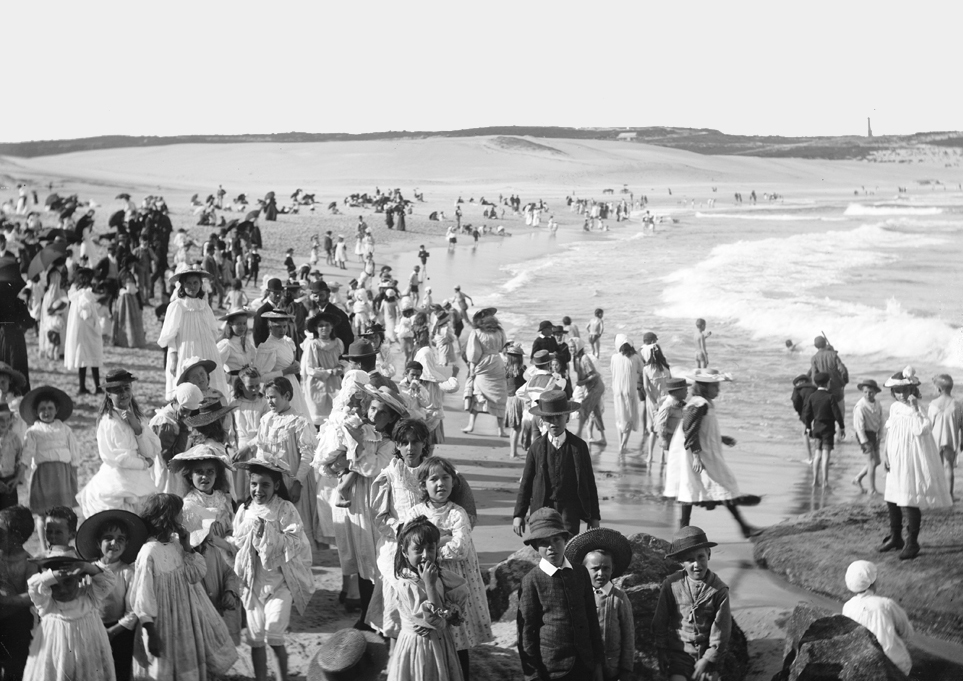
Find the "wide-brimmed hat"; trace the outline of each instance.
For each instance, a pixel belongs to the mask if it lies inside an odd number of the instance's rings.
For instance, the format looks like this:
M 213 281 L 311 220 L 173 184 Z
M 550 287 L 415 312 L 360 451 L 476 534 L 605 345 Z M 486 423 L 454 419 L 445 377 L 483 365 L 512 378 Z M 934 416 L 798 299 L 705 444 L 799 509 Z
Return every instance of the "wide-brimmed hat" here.
M 341 318 L 337 315 L 325 312 L 317 312 L 308 318 L 305 323 L 306 330 L 312 333 L 316 332 L 319 324 L 323 322 L 330 324 L 333 328 L 337 328 L 341 322 Z
M 279 278 L 269 278 L 264 285 L 263 290 L 267 291 L 276 292 L 283 292 L 284 288 L 283 284 Z
M 627 538 L 619 532 L 610 528 L 592 528 L 579 534 L 569 540 L 565 550 L 566 556 L 573 565 L 580 565 L 588 553 L 598 550 L 605 550 L 611 556 L 613 565 L 612 578 L 618 577 L 625 573 L 632 559 L 632 547 Z
M 554 328 L 554 324 L 549 320 L 545 320 L 539 323 L 538 330 L 539 332 L 550 331 Z
M 177 266 L 174 274 L 170 278 L 169 282 L 172 284 L 176 284 L 186 277 L 192 275 L 210 279 L 213 276 L 208 272 L 200 268 L 193 267 L 185 264 L 182 264 Z
M 376 633 L 347 628 L 338 631 L 331 635 L 322 644 L 310 663 L 307 674 L 307 681 L 338 681 L 350 678 L 353 681 L 375 681 L 387 664 L 389 656 L 388 647 L 384 640 Z
M 108 389 L 120 387 L 124 385 L 128 385 L 138 379 L 125 369 L 113 369 L 106 374 L 105 381 L 105 388 Z
M 862 390 L 862 388 L 867 387 L 871 388 L 875 392 L 881 392 L 881 389 L 878 385 L 877 381 L 873 379 L 864 379 L 857 384 L 857 389 Z
M 65 392 L 52 386 L 41 386 L 30 391 L 24 396 L 20 404 L 19 411 L 21 417 L 27 425 L 32 425 L 37 419 L 37 407 L 40 401 L 49 400 L 54 402 L 57 411 L 56 418 L 65 422 L 71 415 L 73 408 L 73 401 Z
M 15 387 L 21 390 L 26 384 L 26 379 L 23 373 L 15 369 L 6 362 L 0 361 L 0 375 L 6 375 L 10 377 L 11 387 Z
M 277 472 L 287 474 L 291 474 L 290 466 L 283 459 L 259 452 L 255 457 L 242 461 L 238 461 L 234 464 L 236 468 L 248 470 L 253 466 L 259 466 Z
M 665 384 L 665 388 L 666 392 L 686 388 L 688 384 L 686 380 L 687 379 L 676 377 L 666 379 Z
M 400 395 L 387 386 L 375 387 L 370 384 L 366 384 L 362 388 L 368 395 L 385 403 L 394 411 L 404 417 L 408 417 L 410 411 Z
M 183 419 L 184 423 L 190 427 L 194 428 L 204 426 L 219 420 L 225 415 L 236 409 L 236 405 L 223 406 L 219 397 L 210 397 L 205 399 L 196 410 L 192 410 L 191 414 Z
M 119 559 L 124 563 L 133 564 L 141 548 L 148 538 L 148 529 L 140 517 L 129 511 L 117 509 L 109 509 L 95 514 L 85 520 L 78 529 L 76 539 L 77 550 L 84 559 L 91 562 L 101 558 L 100 537 L 101 529 L 106 524 L 115 524 L 123 526 L 127 535 L 127 546 Z
M 363 337 L 353 341 L 343 356 L 343 358 L 351 359 L 371 357 L 377 354 L 377 351 L 369 340 Z
M 728 382 L 732 380 L 731 374 L 721 372 L 717 369 L 705 368 L 699 368 L 694 370 L 686 376 L 686 380 L 691 383 L 715 383 Z
M 226 314 L 218 318 L 218 321 L 225 321 L 230 322 L 232 318 L 240 316 L 251 317 L 255 316 L 255 312 L 247 308 L 241 307 L 233 308 Z
M 512 343 L 505 349 L 505 353 L 509 355 L 515 355 L 524 356 L 524 350 L 520 344 L 516 343 Z
M 679 530 L 674 537 L 669 550 L 666 554 L 666 558 L 674 558 L 688 551 L 700 548 L 709 548 L 717 546 L 717 543 L 708 541 L 706 534 L 702 529 L 695 526 L 687 526 Z
M 214 361 L 194 356 L 186 359 L 183 364 L 183 367 L 178 377 L 176 384 L 179 385 L 186 382 L 186 376 L 190 371 L 199 366 L 203 367 L 209 374 L 215 370 L 218 364 Z
M 28 558 L 29 561 L 37 565 L 42 570 L 48 569 L 55 570 L 83 561 L 83 559 L 73 547 L 56 545 L 50 547 L 44 555 L 33 558 Z
M 915 369 L 911 366 L 908 366 L 901 371 L 896 373 L 885 381 L 884 387 L 888 388 L 910 386 L 916 386 L 920 384 L 920 380 L 916 375 Z
M 541 366 L 549 364 L 551 360 L 555 357 L 554 353 L 549 352 L 548 350 L 543 349 L 534 353 L 532 357 L 533 364 L 536 366 Z
M 358 335 L 363 336 L 376 336 L 374 335 L 384 336 L 385 332 L 385 328 L 382 324 L 378 323 L 372 323 L 361 333 Z
M 269 322 L 274 321 L 279 323 L 293 319 L 292 315 L 274 310 L 270 310 L 261 314 L 261 318 Z
M 792 382 L 793 386 L 797 386 L 809 383 L 811 379 L 810 378 L 809 374 L 799 374 L 794 378 Z
M 177 473 L 187 466 L 189 462 L 205 460 L 214 460 L 219 462 L 232 471 L 234 470 L 234 465 L 216 448 L 210 444 L 206 443 L 202 443 L 176 455 L 170 461 L 168 467 L 172 472 Z
M 560 534 L 565 536 L 567 541 L 572 535 L 565 527 L 562 517 L 559 512 L 552 508 L 542 507 L 533 512 L 528 520 L 528 533 L 522 542 L 530 546 L 535 540 L 549 538 Z
M 568 400 L 567 394 L 562 390 L 549 390 L 540 394 L 536 405 L 528 410 L 531 414 L 538 416 L 554 416 L 564 414 L 568 414 L 579 410 L 581 406 L 578 402 Z

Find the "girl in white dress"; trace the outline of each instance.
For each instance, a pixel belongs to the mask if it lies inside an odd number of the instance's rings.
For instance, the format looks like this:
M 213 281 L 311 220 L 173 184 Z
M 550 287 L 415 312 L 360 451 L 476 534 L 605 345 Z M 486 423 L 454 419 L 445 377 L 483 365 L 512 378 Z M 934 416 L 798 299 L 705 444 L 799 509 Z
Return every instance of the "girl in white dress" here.
M 179 267 L 170 280 L 176 292 L 172 297 L 166 313 L 163 327 L 157 341 L 158 345 L 167 348 L 166 385 L 166 399 L 171 399 L 179 377 L 183 371 L 185 360 L 198 357 L 209 360 L 220 359 L 220 353 L 216 344 L 219 334 L 218 324 L 203 291 L 202 280 L 211 276 L 206 272 L 185 267 Z M 210 385 L 223 395 L 228 395 L 228 387 L 223 370 L 219 364 L 210 372 Z
M 66 329 L 66 318 L 68 310 L 69 300 L 67 293 L 62 285 L 63 267 L 54 267 L 47 271 L 47 287 L 44 293 L 40 313 L 40 324 L 38 338 L 40 354 L 47 359 L 58 360 L 63 352 Z
M 233 404 L 236 408 L 233 414 L 237 439 L 237 446 L 239 451 L 256 439 L 261 419 L 269 409 L 267 402 L 261 391 L 261 379 L 260 374 L 254 366 L 248 366 L 240 371 L 234 381 L 233 391 L 235 396 Z M 249 482 L 249 475 L 246 469 L 236 467 L 234 473 L 234 489 L 239 498 L 243 498 L 247 493 Z
M 884 494 L 889 516 L 890 533 L 878 550 L 882 552 L 901 549 L 899 557 L 904 560 L 915 558 L 921 552 L 918 540 L 921 524 L 921 511 L 953 506 L 948 483 L 932 433 L 932 424 L 919 400 L 919 380 L 913 367 L 909 366 L 885 381 L 884 387 L 889 387 L 896 401 L 891 405 L 889 418 L 886 423 L 885 447 L 883 453 L 883 464 L 888 472 Z M 906 515 L 908 536 L 904 543 L 902 536 L 903 515 Z
M 334 398 L 340 390 L 343 368 L 340 359 L 345 349 L 341 340 L 332 336 L 333 329 L 341 321 L 336 315 L 325 313 L 316 313 L 306 321 L 306 338 L 302 347 L 302 376 L 304 396 L 309 419 L 315 426 L 319 426 L 331 413 Z
M 157 491 L 153 476 L 150 470 L 161 450 L 160 442 L 132 395 L 132 382 L 137 379 L 125 370 L 112 370 L 106 377 L 106 394 L 97 433 L 98 447 L 102 466 L 77 496 L 84 517 L 89 517 L 98 512 L 110 509 L 126 510 L 139 514 L 146 499 Z
M 67 321 L 64 354 L 65 369 L 78 371 L 79 385 L 79 394 L 89 394 L 86 385 L 86 368 L 91 367 L 96 394 L 102 392 L 100 385 L 99 369 L 103 362 L 103 339 L 98 310 L 98 301 L 91 288 L 94 271 L 88 268 L 78 268 L 74 276 L 74 283 L 69 295 L 70 305 Z
M 28 594 L 40 617 L 40 626 L 35 630 L 23 678 L 30 681 L 58 681 L 66 679 L 93 679 L 112 681 L 116 679 L 113 658 L 107 632 L 100 618 L 101 607 L 113 588 L 115 579 L 113 573 L 81 559 L 71 547 L 56 546 L 47 553 L 46 557 L 35 561 L 44 570 L 28 579 Z
M 219 318 L 219 322 L 226 322 L 224 336 L 217 344 L 220 360 L 224 370 L 231 376 L 237 376 L 242 368 L 253 364 L 256 354 L 256 348 L 249 332 L 248 320 L 255 315 L 251 310 L 241 307 L 231 309 L 227 314 Z
M 620 440 L 620 453 L 625 453 L 631 433 L 640 427 L 640 401 L 638 393 L 643 367 L 641 359 L 626 335 L 618 334 L 615 340 L 616 353 L 611 357 L 610 368 L 616 425 Z
M 289 381 L 293 390 L 291 406 L 295 413 L 305 417 L 309 415 L 298 377 L 300 373 L 300 364 L 296 359 L 296 348 L 295 343 L 288 334 L 292 319 L 290 315 L 272 310 L 261 315 L 268 323 L 269 337 L 257 347 L 254 363 L 265 383 L 275 378 L 282 377 Z

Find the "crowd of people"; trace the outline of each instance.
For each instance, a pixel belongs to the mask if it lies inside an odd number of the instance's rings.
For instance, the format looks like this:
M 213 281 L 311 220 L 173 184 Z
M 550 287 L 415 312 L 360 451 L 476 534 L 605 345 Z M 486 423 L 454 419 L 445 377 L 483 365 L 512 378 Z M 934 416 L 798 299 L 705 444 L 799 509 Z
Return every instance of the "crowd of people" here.
M 131 203 L 112 225 L 105 266 L 89 267 L 64 228 L 38 234 L 18 224 L 4 225 L 0 254 L 0 329 L 0 548 L 3 552 L 2 617 L 0 660 L 4 678 L 200 679 L 227 672 L 245 630 L 257 679 L 267 679 L 269 646 L 283 678 L 289 678 L 285 638 L 293 606 L 303 614 L 315 589 L 311 568 L 314 548 L 336 546 L 342 575 L 339 603 L 357 617 L 355 632 L 337 632 L 311 665 L 342 678 L 380 658 L 391 680 L 458 680 L 470 678 L 469 650 L 494 638 L 472 533 L 478 515 L 470 481 L 436 450 L 446 443 L 444 395 L 460 391 L 471 434 L 481 413 L 492 416 L 513 457 L 526 456 L 513 515 L 513 529 L 540 557 L 519 590 L 518 646 L 526 679 L 626 679 L 634 664 L 634 620 L 625 594 L 610 582 L 627 569 L 632 550 L 621 534 L 603 526 L 589 445 L 607 444 L 601 354 L 605 311 L 596 309 L 582 332 L 570 317 L 541 321 L 530 349 L 506 335 L 494 308 L 480 307 L 458 286 L 449 299 L 436 304 L 426 283 L 428 250 L 403 284 L 389 266 L 375 267 L 373 234 L 359 217 L 355 253 L 363 269 L 343 293 L 319 271 L 322 250 L 326 266 L 347 267 L 343 239 L 315 239 L 304 267 L 290 253 L 285 275 L 263 277 L 259 298 L 248 300 L 243 283 L 257 279 L 258 217 L 211 235 L 200 260 L 190 259 L 191 240 L 173 233 L 162 198 L 137 207 Z M 665 495 L 681 504 L 681 526 L 669 553 L 684 569 L 666 580 L 652 627 L 664 672 L 672 679 L 716 679 L 731 629 L 728 588 L 707 566 L 714 544 L 690 522 L 694 507 L 726 506 L 746 538 L 756 534 L 739 509 L 760 499 L 742 492 L 723 451 L 737 443 L 722 433 L 714 402 L 730 375 L 710 367 L 705 320 L 696 320 L 696 371 L 674 375 L 655 331 L 645 333 L 639 348 L 624 334 L 616 334 L 609 368 L 615 431 L 623 454 L 633 433 L 644 432 L 646 461 L 665 465 Z M 886 381 L 896 397 L 884 439 L 874 381 L 861 382 L 855 430 L 871 462 L 885 451 L 890 533 L 880 550 L 917 556 L 921 510 L 948 505 L 963 420 L 948 376 L 938 377 L 945 399 L 922 410 L 915 374 L 909 367 Z M 63 389 L 31 385 L 25 338 L 36 328 L 40 355 L 77 372 L 78 392 L 103 394 L 96 435 L 100 469 L 81 489 L 77 473 L 83 455 L 69 423 L 74 403 Z M 164 349 L 165 406 L 149 415 L 138 404 L 137 376 L 126 368 L 104 366 L 103 344 L 144 347 L 143 312 L 161 282 L 159 347 Z M 800 395 L 799 412 L 817 448 L 813 466 L 823 483 L 841 407 L 828 367 L 841 374 L 833 350 L 813 362 L 811 394 Z M 335 647 L 346 641 L 372 655 L 337 658 Z M 537 225 L 544 202 L 526 204 L 525 217 Z M 23 546 L 36 531 L 42 553 L 29 557 Z M 866 597 L 859 610 L 878 612 L 883 601 Z M 876 581 L 864 575 L 862 594 Z

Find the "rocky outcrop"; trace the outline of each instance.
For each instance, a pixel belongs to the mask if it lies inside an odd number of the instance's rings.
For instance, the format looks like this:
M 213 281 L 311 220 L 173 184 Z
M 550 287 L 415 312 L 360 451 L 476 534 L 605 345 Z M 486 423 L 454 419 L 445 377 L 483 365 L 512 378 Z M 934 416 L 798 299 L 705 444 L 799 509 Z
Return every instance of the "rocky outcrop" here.
M 666 577 L 681 568 L 677 562 L 664 558 L 670 544 L 664 540 L 644 534 L 638 534 L 628 537 L 633 549 L 633 558 L 625 575 L 615 581 L 627 594 L 632 604 L 636 630 L 635 678 L 641 681 L 664 681 L 665 677 L 659 671 L 650 628 L 662 583 Z M 517 611 L 517 590 L 525 574 L 538 564 L 539 557 L 536 551 L 526 547 L 490 569 L 487 575 L 489 607 L 493 621 L 514 622 Z M 723 665 L 722 676 L 725 681 L 737 681 L 744 678 L 748 665 L 748 651 L 746 637 L 734 622 L 730 646 Z
M 872 633 L 854 620 L 807 604 L 800 604 L 794 611 L 787 629 L 784 665 L 782 671 L 773 677 L 773 681 L 906 681 L 908 677 L 891 662 Z

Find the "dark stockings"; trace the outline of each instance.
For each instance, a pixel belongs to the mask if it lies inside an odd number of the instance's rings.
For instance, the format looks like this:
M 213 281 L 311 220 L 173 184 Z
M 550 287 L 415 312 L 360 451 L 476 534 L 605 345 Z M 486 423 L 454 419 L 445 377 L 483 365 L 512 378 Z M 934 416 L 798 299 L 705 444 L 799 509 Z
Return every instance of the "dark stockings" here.
M 736 504 L 731 501 L 726 501 L 724 504 L 738 524 L 744 536 L 748 538 L 752 535 L 754 528 L 745 521 L 740 512 Z M 688 527 L 691 523 L 691 519 L 693 504 L 682 504 L 680 523 L 680 528 Z
M 87 367 L 80 367 L 78 370 L 80 392 L 83 393 L 88 392 L 86 389 L 86 375 Z M 92 367 L 91 372 L 94 383 L 95 390 L 100 391 L 99 367 Z
M 461 667 L 464 681 L 469 681 L 469 665 L 470 661 L 469 650 L 458 650 L 457 653 Z

